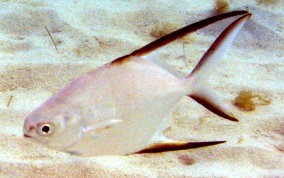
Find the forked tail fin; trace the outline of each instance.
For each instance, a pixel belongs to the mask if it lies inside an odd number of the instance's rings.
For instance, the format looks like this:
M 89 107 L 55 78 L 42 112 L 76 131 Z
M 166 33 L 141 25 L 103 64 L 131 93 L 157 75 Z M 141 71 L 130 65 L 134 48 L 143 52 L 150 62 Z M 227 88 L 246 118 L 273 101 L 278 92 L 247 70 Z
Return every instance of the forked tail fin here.
M 189 96 L 196 101 L 214 113 L 226 119 L 233 121 L 238 121 L 232 114 L 227 106 L 223 104 L 223 103 L 219 98 L 217 94 L 212 91 L 211 87 L 209 87 L 207 83 L 207 79 L 210 74 L 210 72 L 216 70 L 212 68 L 212 63 L 216 62 L 216 60 L 222 60 L 222 59 L 226 52 L 230 47 L 232 45 L 233 41 L 242 27 L 251 15 L 252 14 L 246 14 L 236 20 L 223 31 L 207 51 L 198 63 L 197 65 L 188 77 L 187 76 L 186 82 L 190 91 Z

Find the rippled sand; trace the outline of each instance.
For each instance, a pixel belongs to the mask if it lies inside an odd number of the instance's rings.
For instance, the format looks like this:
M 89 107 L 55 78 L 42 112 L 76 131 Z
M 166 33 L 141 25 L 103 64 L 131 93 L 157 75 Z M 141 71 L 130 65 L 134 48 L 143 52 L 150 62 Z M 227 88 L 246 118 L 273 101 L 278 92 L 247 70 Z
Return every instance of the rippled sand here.
M 0 2 L 0 124 L 0 177 L 53 177 L 58 176 L 81 177 L 198 177 L 224 176 L 229 177 L 275 177 L 284 175 L 284 54 L 284 30 L 283 2 L 279 0 L 231 1 L 227 0 L 147 1 L 136 1 L 116 0 L 104 2 L 76 1 L 7 0 Z M 165 130 L 164 134 L 174 139 L 195 141 L 228 140 L 226 144 L 201 149 L 154 154 L 81 158 L 50 150 L 23 138 L 22 133 L 23 122 L 28 113 L 65 85 L 82 74 L 130 52 L 178 28 L 216 14 L 239 9 L 246 9 L 253 13 L 253 17 L 245 26 L 224 62 L 216 65 L 216 69 L 209 78 L 210 84 L 233 110 L 240 122 L 236 123 L 219 118 L 190 99 L 185 97 L 178 104 L 172 115 L 173 121 L 170 127 Z M 190 72 L 199 59 L 219 33 L 227 26 L 232 19 L 211 26 L 174 43 L 161 52 L 167 64 L 182 76 Z M 56 50 L 45 28 L 49 29 L 59 50 Z

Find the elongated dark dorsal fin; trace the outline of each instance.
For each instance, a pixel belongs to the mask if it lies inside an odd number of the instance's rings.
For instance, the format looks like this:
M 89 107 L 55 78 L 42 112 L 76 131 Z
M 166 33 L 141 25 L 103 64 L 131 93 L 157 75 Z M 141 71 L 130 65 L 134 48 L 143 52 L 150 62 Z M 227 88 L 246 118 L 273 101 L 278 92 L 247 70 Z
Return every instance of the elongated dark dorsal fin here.
M 176 40 L 185 36 L 190 33 L 194 32 L 207 26 L 221 20 L 235 16 L 247 14 L 249 12 L 245 11 L 234 11 L 232 12 L 226 13 L 208 18 L 192 24 L 186 26 L 180 29 L 169 34 L 154 41 L 135 51 L 130 54 L 121 57 L 116 59 L 111 63 L 121 63 L 123 62 L 131 56 L 143 56 L 148 54 L 156 50 L 157 49 L 162 47 Z
M 148 148 L 147 148 L 135 153 L 135 154 L 150 153 L 158 153 L 162 152 L 175 151 L 192 149 L 204 147 L 211 146 L 227 142 L 225 141 L 218 141 L 200 142 L 191 142 L 179 141 L 176 141 L 172 142 L 168 142 L 156 144 L 153 145 Z
M 235 11 L 227 13 L 226 13 L 208 18 L 192 24 L 186 26 L 163 37 L 160 38 L 137 50 L 131 53 L 130 55 L 135 56 L 142 56 L 147 54 L 174 41 L 187 35 L 190 33 L 194 32 L 207 26 L 221 20 L 235 16 L 239 15 L 243 15 L 249 13 L 246 11 Z

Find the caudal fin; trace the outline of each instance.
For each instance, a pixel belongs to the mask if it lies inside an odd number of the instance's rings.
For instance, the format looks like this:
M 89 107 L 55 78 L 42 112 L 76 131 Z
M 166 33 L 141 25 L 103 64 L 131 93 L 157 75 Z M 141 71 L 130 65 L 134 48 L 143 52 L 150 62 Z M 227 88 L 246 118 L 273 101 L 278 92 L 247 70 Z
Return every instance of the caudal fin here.
M 226 119 L 233 121 L 238 121 L 233 115 L 230 110 L 219 98 L 217 94 L 213 92 L 211 87 L 206 83 L 211 71 L 218 70 L 218 69 L 212 67 L 214 62 L 222 60 L 223 57 L 232 44 L 235 38 L 242 27 L 251 15 L 252 14 L 246 14 L 236 20 L 223 31 L 207 51 L 201 59 L 197 65 L 191 73 L 187 78 L 186 81 L 190 88 L 190 92 L 189 96 L 196 101 L 208 109 L 212 112 Z

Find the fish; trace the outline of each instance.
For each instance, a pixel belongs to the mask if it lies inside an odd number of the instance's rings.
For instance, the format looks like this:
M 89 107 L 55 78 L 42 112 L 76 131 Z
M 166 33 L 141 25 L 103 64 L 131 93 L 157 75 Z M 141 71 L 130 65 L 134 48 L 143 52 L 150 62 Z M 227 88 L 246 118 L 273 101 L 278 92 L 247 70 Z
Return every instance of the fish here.
M 217 115 L 231 121 L 238 121 L 230 110 L 206 82 L 207 78 L 213 70 L 213 64 L 221 60 L 232 44 L 240 30 L 252 14 L 240 10 L 217 15 L 186 26 L 160 38 L 129 54 L 119 58 L 81 76 L 73 81 L 31 112 L 25 119 L 23 129 L 24 137 L 52 149 L 74 155 L 82 156 L 124 155 L 137 154 L 156 153 L 191 149 L 220 144 L 227 141 L 216 141 L 194 142 L 172 140 L 164 136 L 161 132 L 168 127 L 171 112 L 176 104 L 182 97 L 187 96 Z M 190 74 L 181 79 L 151 60 L 151 55 L 161 48 L 172 42 L 209 25 L 234 16 L 240 16 L 226 28 L 217 38 L 203 56 Z

